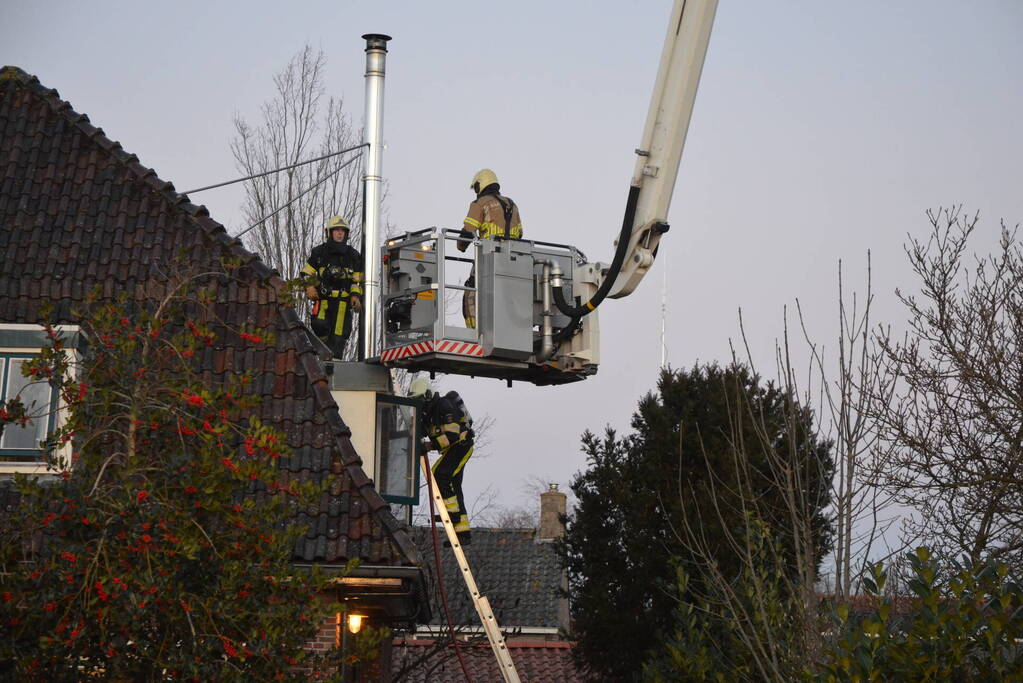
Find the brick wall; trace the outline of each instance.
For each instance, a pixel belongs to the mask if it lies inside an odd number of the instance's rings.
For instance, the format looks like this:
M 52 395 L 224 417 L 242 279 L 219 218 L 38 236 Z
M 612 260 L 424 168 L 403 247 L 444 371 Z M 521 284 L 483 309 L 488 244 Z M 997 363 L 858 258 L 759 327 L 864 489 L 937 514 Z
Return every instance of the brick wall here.
M 381 644 L 381 651 L 376 661 L 359 664 L 349 671 L 350 676 L 348 680 L 358 683 L 385 683 L 389 680 L 390 660 L 392 645 L 390 638 L 386 638 Z M 305 649 L 317 654 L 324 654 L 335 648 L 338 641 L 338 628 L 336 617 L 332 615 L 324 620 L 315 638 L 306 643 Z M 311 681 L 324 680 L 335 674 L 338 668 L 332 667 L 316 670 L 308 667 L 298 667 L 297 671 L 305 673 Z M 345 630 L 348 626 L 342 621 L 340 627 Z M 370 623 L 364 620 L 364 626 Z M 348 634 L 349 639 L 353 636 Z
M 322 624 L 316 637 L 312 640 L 306 643 L 305 649 L 319 653 L 323 653 L 337 646 L 337 624 L 335 615 L 330 615 Z

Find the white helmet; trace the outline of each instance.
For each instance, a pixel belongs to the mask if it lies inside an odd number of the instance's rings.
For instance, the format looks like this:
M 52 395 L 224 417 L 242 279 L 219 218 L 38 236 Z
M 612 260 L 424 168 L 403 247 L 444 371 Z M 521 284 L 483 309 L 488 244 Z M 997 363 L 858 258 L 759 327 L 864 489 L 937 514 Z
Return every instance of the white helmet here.
M 341 216 L 334 216 L 328 220 L 323 229 L 324 235 L 324 240 L 329 242 L 332 238 L 331 232 L 335 229 L 343 229 L 345 232 L 345 237 L 344 241 L 347 242 L 350 232 L 350 227 L 346 219 Z
M 410 385 L 409 388 L 408 396 L 413 398 L 422 397 L 428 399 L 433 392 L 432 391 L 430 383 L 428 379 L 420 377 L 415 379 Z

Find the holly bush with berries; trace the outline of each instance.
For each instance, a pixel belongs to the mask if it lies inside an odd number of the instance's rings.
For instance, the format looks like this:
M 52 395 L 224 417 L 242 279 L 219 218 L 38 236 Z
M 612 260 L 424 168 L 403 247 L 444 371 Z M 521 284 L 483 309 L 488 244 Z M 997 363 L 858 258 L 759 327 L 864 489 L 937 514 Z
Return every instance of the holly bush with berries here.
M 47 327 L 52 343 L 22 369 L 32 380 L 50 382 L 59 394 L 65 417 L 45 442 L 48 476 L 16 476 L 17 508 L 0 520 L 0 622 L 6 637 L 0 639 L 0 677 L 78 680 L 94 676 L 111 680 L 287 680 L 316 664 L 302 646 L 314 636 L 325 615 L 338 609 L 324 598 L 325 579 L 319 570 L 298 570 L 290 563 L 295 542 L 305 530 L 293 522 L 300 511 L 315 509 L 322 488 L 288 478 L 275 462 L 289 453 L 281 434 L 258 420 L 251 375 L 236 373 L 212 380 L 201 375 L 197 360 L 222 335 L 235 335 L 247 344 L 274 346 L 273 333 L 256 329 L 231 329 L 213 320 L 212 291 L 182 285 L 159 301 L 92 302 L 80 317 L 88 348 L 74 357 L 55 328 Z M 26 417 L 16 404 L 5 406 L 0 422 L 16 423 Z

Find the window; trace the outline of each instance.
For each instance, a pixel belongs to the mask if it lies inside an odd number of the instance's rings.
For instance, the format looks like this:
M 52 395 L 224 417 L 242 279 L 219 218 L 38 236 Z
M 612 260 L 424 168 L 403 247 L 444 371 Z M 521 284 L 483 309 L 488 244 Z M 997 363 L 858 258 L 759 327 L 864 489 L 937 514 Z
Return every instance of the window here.
M 22 376 L 22 367 L 50 343 L 47 334 L 42 326 L 23 324 L 0 324 L 0 402 L 6 404 L 7 400 L 18 396 L 25 405 L 29 420 L 25 425 L 7 424 L 0 435 L 0 474 L 19 472 L 34 474 L 46 474 L 45 453 L 39 443 L 65 419 L 63 402 L 59 400 L 58 392 L 46 381 L 37 381 Z M 76 325 L 62 325 L 56 331 L 61 335 L 72 367 L 76 367 L 80 350 L 84 348 L 84 338 Z M 70 444 L 66 444 L 55 457 L 66 462 L 70 457 Z
M 376 472 L 379 493 L 388 502 L 405 505 L 418 505 L 419 473 L 417 458 L 417 428 L 416 401 L 408 398 L 377 394 L 377 417 Z
M 19 396 L 30 419 L 23 425 L 12 423 L 5 425 L 0 440 L 0 460 L 22 462 L 40 460 L 44 454 L 39 442 L 53 429 L 57 406 L 55 389 L 47 382 L 34 380 L 22 375 L 22 366 L 30 360 L 33 356 L 7 353 L 0 353 L 0 377 L 2 381 L 0 388 L 0 401 L 6 404 L 9 399 Z

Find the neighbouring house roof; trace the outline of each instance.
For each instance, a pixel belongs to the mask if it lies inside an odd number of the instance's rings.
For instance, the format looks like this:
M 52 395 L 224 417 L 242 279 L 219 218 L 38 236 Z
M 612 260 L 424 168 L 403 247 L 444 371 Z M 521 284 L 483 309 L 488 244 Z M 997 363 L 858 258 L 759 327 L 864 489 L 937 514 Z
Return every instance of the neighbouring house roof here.
M 850 595 L 843 598 L 836 595 L 823 594 L 819 596 L 822 601 L 836 605 L 841 604 L 846 604 L 852 613 L 865 614 L 873 612 L 883 604 L 887 605 L 892 613 L 900 615 L 911 614 L 919 609 L 919 600 L 916 596 L 906 595 L 873 596 L 865 595 Z
M 43 306 L 53 306 L 50 322 L 73 322 L 88 293 L 97 287 L 103 300 L 113 300 L 122 292 L 136 298 L 148 298 L 151 287 L 165 277 L 166 268 L 186 253 L 190 261 L 217 263 L 228 257 L 244 264 L 237 270 L 240 282 L 217 288 L 216 311 L 234 324 L 274 330 L 275 346 L 253 344 L 225 329 L 219 331 L 215 345 L 207 348 L 200 360 L 204 381 L 216 383 L 232 372 L 256 371 L 250 386 L 262 406 L 260 418 L 285 434 L 293 456 L 279 459 L 282 477 L 329 484 L 314 514 L 296 516 L 309 530 L 294 548 L 294 561 L 342 564 L 355 557 L 364 565 L 417 566 L 420 558 L 408 525 L 398 521 L 375 489 L 349 439 L 351 433 L 331 395 L 323 367 L 296 311 L 277 296 L 285 282 L 226 232 L 225 228 L 129 153 L 37 79 L 14 66 L 0 68 L 0 260 L 0 323 L 44 323 Z
M 532 683 L 580 683 L 586 679 L 577 671 L 572 659 L 572 643 L 556 641 L 508 641 L 507 645 L 520 679 Z M 401 671 L 403 666 L 409 665 L 409 669 L 401 679 L 410 683 L 462 683 L 465 679 L 460 663 L 453 649 L 449 646 L 442 652 L 438 652 L 420 664 L 420 660 L 429 654 L 435 646 L 432 640 L 415 640 L 395 643 L 392 658 L 392 672 Z M 462 647 L 462 653 L 472 681 L 501 681 L 502 677 L 494 654 L 488 643 Z
M 914 595 L 890 595 L 884 596 L 850 595 L 843 598 L 837 595 L 827 594 L 818 594 L 821 608 L 830 611 L 843 604 L 847 606 L 852 620 L 860 620 L 872 616 L 883 605 L 888 607 L 888 626 L 897 631 L 904 630 L 910 626 L 921 607 L 921 601 Z
M 472 530 L 472 544 L 463 548 L 480 591 L 489 600 L 501 629 L 532 628 L 556 629 L 563 625 L 559 623 L 559 603 L 563 572 L 551 542 L 536 542 L 536 532 L 532 529 L 497 529 L 477 528 Z M 454 625 L 480 625 L 452 551 L 440 546 L 441 569 Z M 429 527 L 415 527 L 414 536 L 432 586 L 437 578 L 432 535 Z M 439 601 L 435 601 L 431 626 L 446 625 L 446 619 Z M 438 527 L 439 541 L 445 541 L 444 531 Z

